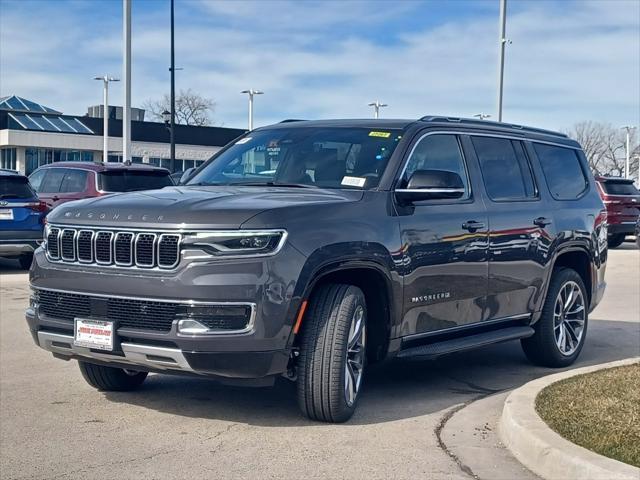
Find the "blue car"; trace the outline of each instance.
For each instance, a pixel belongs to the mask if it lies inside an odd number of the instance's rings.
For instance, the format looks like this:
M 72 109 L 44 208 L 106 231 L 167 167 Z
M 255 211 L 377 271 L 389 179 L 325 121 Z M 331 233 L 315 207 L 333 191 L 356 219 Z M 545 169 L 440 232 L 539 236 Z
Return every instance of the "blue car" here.
M 31 186 L 26 176 L 20 174 L 14 171 L 0 169 L 0 257 L 18 259 L 22 268 L 29 268 L 32 260 L 34 251 L 42 241 L 45 219 L 48 209 L 46 203 L 40 201 L 36 193 Z

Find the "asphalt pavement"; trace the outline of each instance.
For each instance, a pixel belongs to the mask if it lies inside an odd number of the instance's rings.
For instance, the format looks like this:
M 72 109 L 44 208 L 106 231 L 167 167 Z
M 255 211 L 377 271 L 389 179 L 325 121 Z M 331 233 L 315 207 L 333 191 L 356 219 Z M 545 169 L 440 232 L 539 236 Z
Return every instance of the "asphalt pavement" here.
M 230 388 L 208 380 L 165 375 L 151 375 L 141 390 L 131 393 L 101 393 L 86 385 L 75 363 L 57 360 L 34 345 L 22 314 L 28 301 L 27 275 L 14 262 L 0 261 L 0 476 L 4 479 L 61 478 L 91 479 L 96 478 L 140 479 L 155 478 L 294 478 L 407 479 L 534 478 L 500 444 L 494 429 L 507 391 L 552 371 L 528 364 L 517 341 L 427 361 L 397 361 L 369 369 L 359 407 L 351 421 L 340 426 L 308 422 L 298 411 L 293 385 L 283 380 L 271 388 Z M 631 242 L 610 252 L 607 276 L 608 288 L 602 303 L 591 316 L 586 345 L 574 368 L 640 355 L 640 253 Z

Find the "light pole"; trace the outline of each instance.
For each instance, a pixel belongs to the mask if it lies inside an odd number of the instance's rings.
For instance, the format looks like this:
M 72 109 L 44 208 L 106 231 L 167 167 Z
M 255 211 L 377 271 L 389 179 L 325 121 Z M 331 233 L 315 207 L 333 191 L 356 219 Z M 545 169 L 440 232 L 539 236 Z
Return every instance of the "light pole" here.
M 505 57 L 505 46 L 508 41 L 510 43 L 506 37 L 506 6 L 507 0 L 500 0 L 500 11 L 499 22 L 500 26 L 499 45 L 499 62 L 497 104 L 497 119 L 500 123 L 502 120 L 503 94 L 504 67 Z
M 109 119 L 108 91 L 109 82 L 116 82 L 120 80 L 106 75 L 101 77 L 99 76 L 94 77 L 94 80 L 99 80 L 103 82 L 103 151 L 103 162 L 108 162 L 108 139 L 109 135 L 108 131 Z
M 240 93 L 248 94 L 249 101 L 248 120 L 248 130 L 251 131 L 253 130 L 253 99 L 254 95 L 260 95 L 265 93 L 259 90 L 247 89 L 249 90 L 244 90 Z
M 636 129 L 636 127 L 627 125 L 620 128 L 626 130 L 626 147 L 625 152 L 626 150 L 625 171 L 625 178 L 630 178 L 630 135 L 631 131 Z M 639 180 L 640 183 L 640 177 Z
M 489 114 L 479 113 L 472 116 L 475 117 L 481 120 L 484 120 L 489 118 L 492 116 Z
M 131 162 L 131 0 L 123 0 L 123 65 L 124 87 L 124 99 L 122 119 L 123 162 Z
M 374 118 L 377 119 L 379 118 L 379 114 L 380 108 L 386 107 L 389 105 L 387 104 L 382 103 L 378 100 L 374 101 L 376 102 L 372 102 L 367 105 L 370 106 L 374 107 Z

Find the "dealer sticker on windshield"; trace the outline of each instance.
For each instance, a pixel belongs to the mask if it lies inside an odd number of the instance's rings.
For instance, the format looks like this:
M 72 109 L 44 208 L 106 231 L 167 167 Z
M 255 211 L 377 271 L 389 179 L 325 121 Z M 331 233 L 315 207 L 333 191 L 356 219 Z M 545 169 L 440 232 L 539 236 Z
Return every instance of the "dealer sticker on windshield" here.
M 342 185 L 363 188 L 366 182 L 366 178 L 358 177 L 344 176 L 341 182 Z
M 248 142 L 253 138 L 251 137 L 244 137 L 236 142 L 237 145 L 244 144 Z
M 390 132 L 374 131 L 369 132 L 369 134 L 370 137 L 389 138 L 391 134 Z

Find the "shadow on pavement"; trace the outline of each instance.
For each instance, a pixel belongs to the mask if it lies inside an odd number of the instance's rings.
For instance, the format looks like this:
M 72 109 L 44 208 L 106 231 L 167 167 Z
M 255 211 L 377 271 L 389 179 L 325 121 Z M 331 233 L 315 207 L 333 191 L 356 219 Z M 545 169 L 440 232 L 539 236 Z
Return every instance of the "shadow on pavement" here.
M 427 415 L 464 402 L 478 395 L 516 388 L 531 380 L 557 371 L 531 365 L 524 356 L 518 342 L 511 342 L 481 349 L 447 356 L 435 360 L 415 361 L 393 361 L 369 368 L 357 412 L 346 426 L 381 423 Z M 223 386 L 209 380 L 165 375 L 152 375 L 140 391 L 129 393 L 106 392 L 106 397 L 112 401 L 130 404 L 171 414 L 197 418 L 209 418 L 261 426 L 323 426 L 303 418 L 297 407 L 295 385 L 285 380 L 279 380 L 273 388 L 244 388 Z M 572 368 L 601 363 L 640 355 L 640 323 L 594 320 L 590 324 L 586 343 L 579 360 Z
M 4 258 L 0 258 L 0 275 L 3 276 L 7 275 L 24 274 L 28 273 L 28 269 L 22 269 L 18 261 L 18 260 Z

